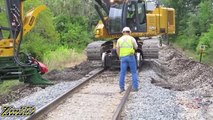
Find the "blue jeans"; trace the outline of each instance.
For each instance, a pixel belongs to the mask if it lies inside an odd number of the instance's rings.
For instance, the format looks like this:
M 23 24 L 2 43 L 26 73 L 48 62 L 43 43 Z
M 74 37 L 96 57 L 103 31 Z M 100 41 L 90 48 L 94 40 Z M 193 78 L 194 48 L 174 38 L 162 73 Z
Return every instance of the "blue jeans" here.
M 128 55 L 130 56 L 121 57 L 120 60 L 120 78 L 119 83 L 120 89 L 124 89 L 125 82 L 124 84 L 124 82 L 126 73 L 128 66 L 129 66 L 132 76 L 132 85 L 133 89 L 138 89 L 138 78 L 137 71 L 136 60 L 134 55 Z

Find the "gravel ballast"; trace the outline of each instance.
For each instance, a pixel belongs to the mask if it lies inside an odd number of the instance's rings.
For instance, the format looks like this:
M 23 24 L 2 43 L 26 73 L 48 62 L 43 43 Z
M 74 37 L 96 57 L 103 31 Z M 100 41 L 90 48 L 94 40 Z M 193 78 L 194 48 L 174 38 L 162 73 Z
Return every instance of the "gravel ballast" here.
M 159 52 L 160 56 L 158 60 L 154 60 L 143 66 L 143 71 L 139 74 L 140 78 L 140 90 L 136 93 L 131 93 L 131 94 L 122 114 L 124 120 L 187 120 L 212 120 L 213 116 L 213 71 L 212 67 L 206 65 L 192 60 L 187 58 L 181 54 L 173 48 L 169 46 L 163 46 Z
M 43 75 L 44 78 L 56 84 L 58 83 L 70 81 L 75 81 L 80 79 L 93 70 L 97 68 L 100 68 L 101 64 L 99 61 L 85 61 L 72 67 L 65 68 L 56 70 L 52 70 L 46 74 Z M 0 92 L 0 105 L 13 102 L 30 95 L 41 90 L 42 89 L 41 86 L 33 86 L 26 84 L 22 83 L 22 84 L 15 86 L 8 90 L 10 91 L 10 92 L 6 94 L 1 94 Z
M 80 119 L 89 120 L 111 120 L 114 113 L 124 93 L 120 94 L 119 92 L 118 79 L 118 71 L 106 71 L 91 80 L 88 84 L 83 87 L 79 89 L 79 91 L 75 93 L 62 104 L 52 111 L 46 116 L 45 120 L 82 120 Z
M 187 91 L 176 91 L 163 88 L 159 86 L 156 86 L 150 82 L 154 79 L 163 80 L 152 70 L 145 70 L 147 71 L 143 71 L 139 74 L 140 78 L 140 87 L 138 92 L 134 93 L 133 92 L 130 94 L 128 102 L 127 102 L 122 114 L 122 118 L 125 120 L 212 120 L 213 116 L 212 109 L 212 97 L 209 97 L 201 96 L 202 92 L 198 89 L 194 89 Z
M 75 81 L 66 82 L 62 82 L 52 86 L 50 86 L 46 88 L 32 94 L 15 102 L 7 104 L 2 105 L 4 106 L 8 105 L 11 106 L 15 106 L 13 107 L 18 108 L 22 106 L 33 106 L 37 109 L 39 109 L 44 106 L 48 103 L 55 99 L 59 96 L 75 86 L 76 85 L 84 80 L 83 77 L 82 79 Z M 3 117 L 5 118 L 0 117 L 1 120 L 22 120 L 25 118 L 23 117 Z M 1 108 L 0 113 L 2 113 L 2 109 Z
M 176 102 L 175 92 L 170 90 L 161 88 L 162 87 L 157 87 L 150 83 L 153 78 L 158 78 L 158 77 L 154 71 L 150 70 L 145 70 L 147 71 L 143 71 L 139 74 L 140 80 L 141 80 L 139 85 L 140 85 L 139 91 L 134 93 L 132 92 L 129 97 L 129 100 L 126 104 L 126 106 L 124 110 L 124 115 L 122 115 L 124 120 L 139 120 L 137 119 L 146 120 L 169 120 L 180 119 L 179 115 L 177 114 L 181 111 L 180 108 L 176 105 L 175 100 Z

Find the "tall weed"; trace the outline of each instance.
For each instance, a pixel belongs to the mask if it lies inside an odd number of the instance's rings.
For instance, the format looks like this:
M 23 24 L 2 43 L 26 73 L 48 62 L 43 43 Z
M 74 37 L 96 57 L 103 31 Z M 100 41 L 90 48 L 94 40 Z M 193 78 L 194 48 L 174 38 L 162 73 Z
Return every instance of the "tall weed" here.
M 73 49 L 68 49 L 67 47 L 63 47 L 63 46 L 58 48 L 54 51 L 50 51 L 45 53 L 44 54 L 43 60 L 46 65 L 47 65 L 50 70 L 54 69 L 58 69 L 66 67 L 70 67 L 71 66 L 79 63 L 87 59 L 86 58 L 86 57 L 83 52 L 79 53 L 77 52 Z

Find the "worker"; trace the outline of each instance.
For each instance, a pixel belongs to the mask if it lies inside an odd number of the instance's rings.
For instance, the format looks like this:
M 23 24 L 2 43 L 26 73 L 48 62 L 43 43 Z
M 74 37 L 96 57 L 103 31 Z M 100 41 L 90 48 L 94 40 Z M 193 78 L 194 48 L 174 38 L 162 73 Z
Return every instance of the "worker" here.
M 123 35 L 122 37 L 117 40 L 116 50 L 118 55 L 120 59 L 120 81 L 119 79 L 120 92 L 121 94 L 124 90 L 125 92 L 125 82 L 124 82 L 127 69 L 129 66 L 132 76 L 132 90 L 134 91 L 138 91 L 138 77 L 137 72 L 136 59 L 134 53 L 138 46 L 135 39 L 131 35 L 130 37 L 131 31 L 129 27 L 124 27 L 122 31 Z
M 129 5 L 127 11 L 128 11 L 127 14 L 127 18 L 132 19 L 134 19 L 135 15 L 135 6 L 133 5 Z
M 127 18 L 132 19 L 133 19 L 135 14 L 134 15 L 134 11 L 128 11 Z
M 131 28 L 132 30 L 136 28 L 134 27 L 137 26 L 136 23 L 136 18 L 135 14 L 136 16 L 135 11 L 135 6 L 132 4 L 128 6 L 127 12 L 127 16 L 126 23 L 129 28 L 130 26 L 130 30 Z

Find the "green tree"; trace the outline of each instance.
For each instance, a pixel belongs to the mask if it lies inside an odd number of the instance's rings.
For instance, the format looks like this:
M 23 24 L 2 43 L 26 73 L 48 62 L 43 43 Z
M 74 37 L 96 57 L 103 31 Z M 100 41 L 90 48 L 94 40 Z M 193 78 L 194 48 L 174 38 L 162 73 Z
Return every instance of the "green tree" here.
M 175 0 L 177 1 L 171 0 L 162 0 L 162 3 L 167 6 L 175 8 L 176 12 L 176 26 L 177 32 L 175 40 L 183 49 L 187 49 L 193 51 L 193 52 L 197 51 L 197 54 L 199 50 L 201 45 L 206 45 L 206 53 L 204 59 L 206 61 L 213 64 L 213 53 L 212 55 L 213 49 L 213 13 L 213 1 L 211 0 Z
M 90 41 L 91 37 L 88 31 L 87 30 L 88 25 L 86 20 L 85 17 L 77 16 L 79 17 L 67 18 L 66 16 L 62 15 L 58 16 L 57 16 L 55 20 L 56 28 L 60 34 L 60 43 L 65 46 L 67 46 L 71 48 L 75 48 L 79 50 L 83 49 Z
M 54 20 L 56 29 L 60 34 L 60 43 L 64 46 L 68 46 L 69 48 L 84 49 L 87 44 L 91 41 L 93 33 L 93 27 L 98 22 L 94 23 L 94 20 L 98 21 L 96 12 L 95 11 L 94 6 L 91 0 L 45 0 L 45 1 L 48 5 L 54 14 Z

